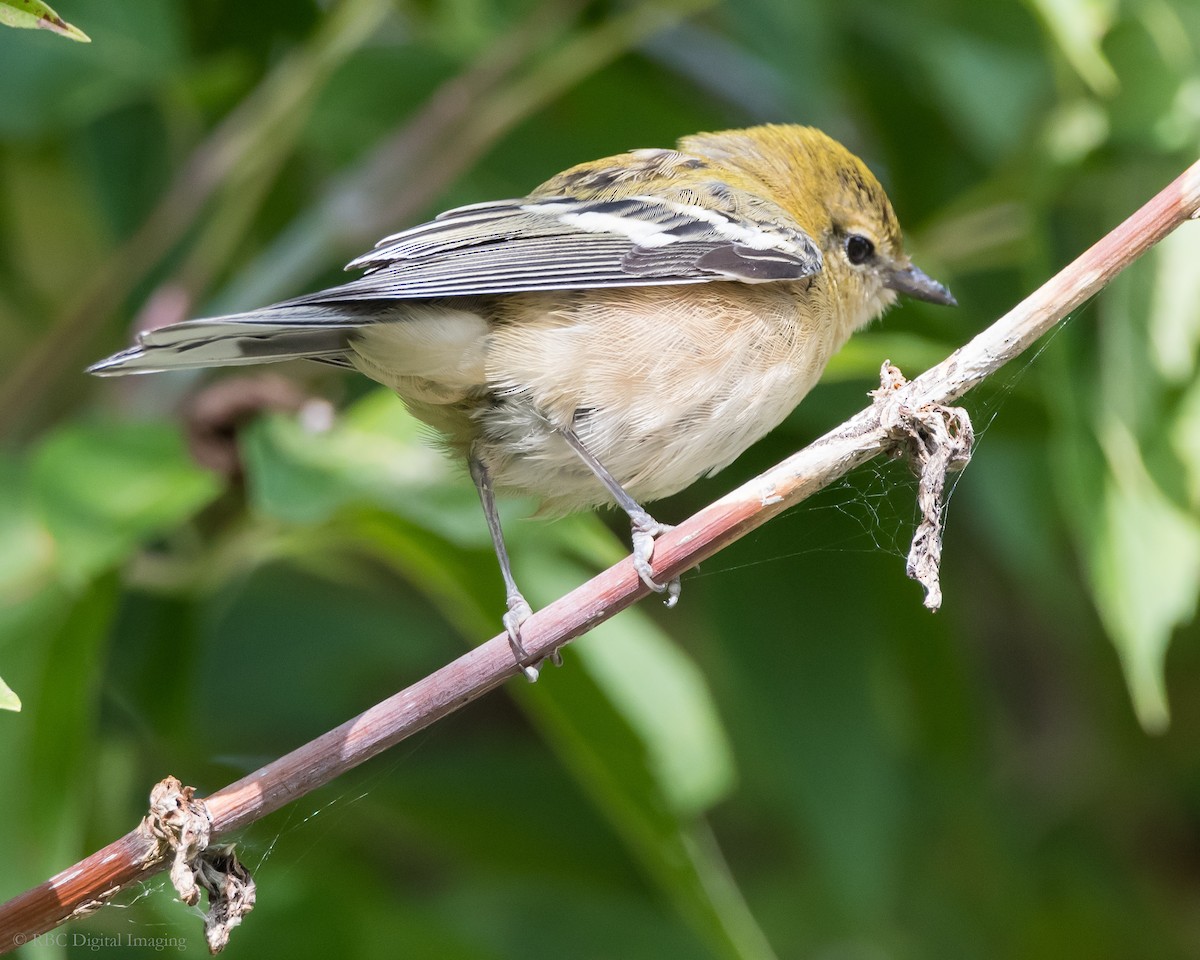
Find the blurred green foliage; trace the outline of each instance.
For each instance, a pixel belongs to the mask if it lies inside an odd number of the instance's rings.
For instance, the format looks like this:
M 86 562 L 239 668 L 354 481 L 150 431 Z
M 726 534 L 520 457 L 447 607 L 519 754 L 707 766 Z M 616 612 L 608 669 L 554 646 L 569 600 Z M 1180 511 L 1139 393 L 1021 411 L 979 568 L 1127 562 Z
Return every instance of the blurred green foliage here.
M 226 480 L 192 462 L 180 427 L 207 382 L 189 375 L 95 382 L 81 368 L 127 341 L 135 325 L 261 304 L 336 279 L 338 266 L 385 234 L 453 204 L 519 195 L 566 165 L 632 147 L 669 145 L 679 134 L 772 120 L 818 124 L 860 153 L 886 182 L 921 266 L 956 290 L 957 312 L 908 304 L 850 344 L 803 408 L 735 465 L 654 510 L 678 519 L 856 411 L 885 357 L 912 375 L 949 352 L 1118 222 L 1196 157 L 1200 139 L 1200 7 L 1189 0 L 1028 0 L 966 5 L 942 0 L 667 0 L 636 4 L 517 0 L 344 0 L 331 4 L 63 0 L 57 6 L 94 41 L 67 45 L 49 34 L 0 30 L 0 489 L 0 709 L 0 774 L 0 899 L 18 893 L 132 827 L 151 784 L 170 773 L 209 792 L 325 730 L 496 632 L 503 594 L 473 490 L 390 398 L 357 379 L 299 366 L 285 373 L 340 410 L 331 426 L 283 409 L 246 426 L 238 439 L 244 475 Z M 930 617 L 902 570 L 915 487 L 900 464 L 873 464 L 688 575 L 678 611 L 645 602 L 574 645 L 538 685 L 512 684 L 246 832 L 239 844 L 259 883 L 258 908 L 233 936 L 230 955 L 500 957 L 1181 958 L 1200 956 L 1200 651 L 1194 619 L 1200 571 L 1200 233 L 1188 224 L 1026 357 L 968 398 L 980 443 L 949 504 L 942 613 Z M 510 504 L 505 514 L 519 579 L 542 605 L 623 554 L 618 519 L 525 520 L 532 504 Z M 24 952 L 35 957 L 87 952 L 88 936 L 180 937 L 201 951 L 200 920 L 157 881 Z

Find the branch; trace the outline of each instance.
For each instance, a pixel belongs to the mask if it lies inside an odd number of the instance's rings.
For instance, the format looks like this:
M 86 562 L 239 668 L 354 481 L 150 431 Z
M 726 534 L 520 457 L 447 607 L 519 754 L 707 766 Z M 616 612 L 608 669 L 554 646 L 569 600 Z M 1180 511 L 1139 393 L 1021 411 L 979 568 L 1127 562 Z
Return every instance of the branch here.
M 869 459 L 895 447 L 903 423 L 957 399 L 1021 353 L 1182 222 L 1200 217 L 1200 165 L 1198 161 L 1142 208 L 998 321 L 942 362 L 911 382 L 893 381 L 883 397 L 806 448 L 701 511 L 657 540 L 654 552 L 654 575 L 661 580 L 678 576 Z M 184 796 L 188 810 L 207 821 L 212 842 L 225 838 L 494 689 L 518 672 L 506 637 L 503 633 L 339 727 L 199 802 L 164 780 L 154 795 Z M 179 839 L 164 838 L 160 811 L 126 836 L 37 887 L 0 906 L 0 954 L 68 920 L 95 909 L 123 887 L 160 871 L 179 858 Z M 533 657 L 544 657 L 645 596 L 648 592 L 627 558 L 534 615 L 521 627 L 524 644 Z M 193 870 L 212 874 L 212 857 L 204 864 L 192 863 Z

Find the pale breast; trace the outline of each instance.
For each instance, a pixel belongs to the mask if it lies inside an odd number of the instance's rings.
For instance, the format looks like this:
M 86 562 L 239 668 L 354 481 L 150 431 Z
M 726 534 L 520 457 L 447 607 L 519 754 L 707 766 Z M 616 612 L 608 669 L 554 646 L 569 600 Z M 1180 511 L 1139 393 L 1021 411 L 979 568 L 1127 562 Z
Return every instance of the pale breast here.
M 829 358 L 868 316 L 846 316 L 832 308 L 818 317 L 812 305 L 824 276 L 812 280 L 754 285 L 732 283 L 550 292 L 399 305 L 374 323 L 364 326 L 352 341 L 354 366 L 398 392 L 415 414 L 443 432 L 454 449 L 481 457 L 498 487 L 540 497 L 547 513 L 564 512 L 608 502 L 607 492 L 554 429 L 568 425 L 634 498 L 647 502 L 673 493 L 725 466 L 782 421 L 818 380 Z
M 674 493 L 706 474 L 722 468 L 785 418 L 817 381 L 830 355 L 843 344 L 861 318 L 814 317 L 808 281 L 750 286 L 732 283 L 525 295 L 505 299 L 489 338 L 486 361 L 488 381 L 500 402 L 479 413 L 481 447 L 498 483 L 543 497 L 552 512 L 607 502 L 606 493 L 545 421 L 572 426 L 585 445 L 635 498 L 648 501 Z

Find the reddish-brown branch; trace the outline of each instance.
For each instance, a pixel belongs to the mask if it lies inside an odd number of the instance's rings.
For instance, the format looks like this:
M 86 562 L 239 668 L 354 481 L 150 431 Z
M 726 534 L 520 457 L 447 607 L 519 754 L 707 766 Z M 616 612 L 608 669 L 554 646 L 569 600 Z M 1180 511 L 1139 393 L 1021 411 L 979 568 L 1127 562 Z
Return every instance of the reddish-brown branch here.
M 1200 213 L 1200 161 L 1126 221 L 998 321 L 936 367 L 894 391 L 795 455 L 704 509 L 656 541 L 654 571 L 660 581 L 680 574 L 894 444 L 888 404 L 918 410 L 955 400 L 1028 347 L 1179 224 Z M 214 839 L 226 837 L 495 688 L 517 672 L 506 637 L 503 633 L 357 717 L 205 799 Z M 116 891 L 163 868 L 172 854 L 143 826 L 57 876 L 0 907 L 0 953 L 103 902 Z M 648 592 L 627 558 L 532 617 L 522 628 L 523 642 L 532 655 L 542 657 L 643 597 Z

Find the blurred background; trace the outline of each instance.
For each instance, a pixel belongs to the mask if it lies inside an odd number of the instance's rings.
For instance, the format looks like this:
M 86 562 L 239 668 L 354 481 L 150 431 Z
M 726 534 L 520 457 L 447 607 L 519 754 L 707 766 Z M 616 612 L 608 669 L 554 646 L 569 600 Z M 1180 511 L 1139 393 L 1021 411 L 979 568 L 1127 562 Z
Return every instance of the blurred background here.
M 898 0 L 659 0 L 357 0 L 261 3 L 60 0 L 55 9 L 93 39 L 87 46 L 41 31 L 0 30 L 0 674 L 23 709 L 0 713 L 0 900 L 19 893 L 133 827 L 152 784 L 171 773 L 209 793 L 341 722 L 497 632 L 504 594 L 471 483 L 432 449 L 398 402 L 361 378 L 309 366 L 98 381 L 81 371 L 151 324 L 252 307 L 338 281 L 342 264 L 382 236 L 457 204 L 521 195 L 564 166 L 631 148 L 670 145 L 682 134 L 773 121 L 817 124 L 861 155 L 888 187 L 917 262 L 956 291 L 957 311 L 906 303 L 850 344 L 799 411 L 734 465 L 653 510 L 675 522 L 858 411 L 886 358 L 914 376 L 991 322 L 1192 163 L 1200 146 L 1200 7 L 1190 0 Z M 914 481 L 903 464 L 873 463 L 687 574 L 678 610 L 648 600 L 567 649 L 563 668 L 500 690 L 243 833 L 238 848 L 259 882 L 258 908 L 233 935 L 229 956 L 508 958 L 1193 958 L 1200 955 L 1200 652 L 1194 616 L 1200 573 L 1200 227 L 1187 225 L 1029 353 L 965 399 L 980 440 L 948 503 L 942 612 L 928 614 L 902 560 L 915 523 Z M 504 513 L 519 580 L 537 607 L 624 555 L 627 529 L 619 515 L 539 522 L 526 502 Z M 78 946 L 29 946 L 27 957 L 83 953 L 88 936 L 174 937 L 202 952 L 201 921 L 159 877 L 65 930 Z

